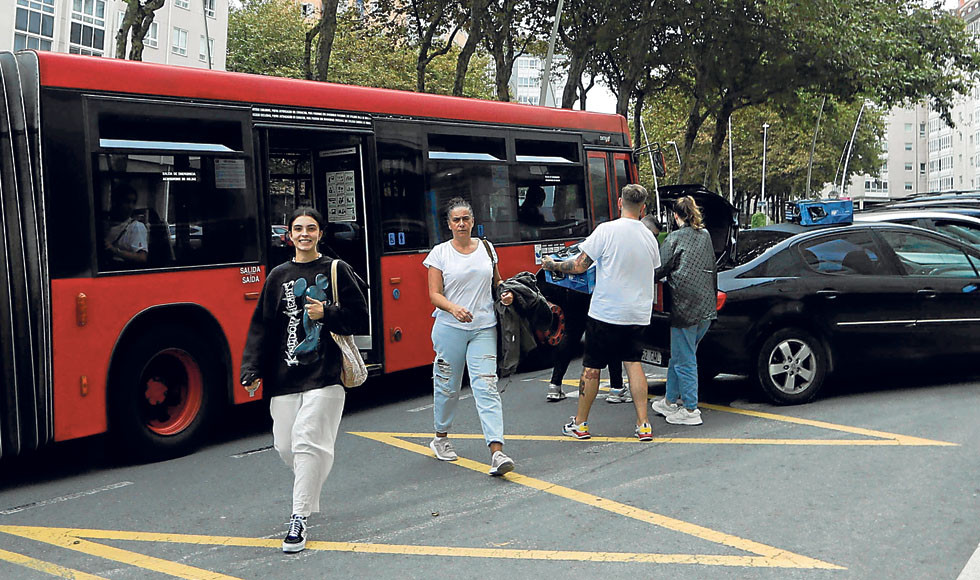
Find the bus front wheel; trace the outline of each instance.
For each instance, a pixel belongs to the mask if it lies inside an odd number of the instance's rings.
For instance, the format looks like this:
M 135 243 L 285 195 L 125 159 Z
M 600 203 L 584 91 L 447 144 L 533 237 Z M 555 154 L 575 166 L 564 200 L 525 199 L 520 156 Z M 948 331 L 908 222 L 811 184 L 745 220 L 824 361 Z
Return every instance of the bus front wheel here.
M 173 327 L 165 327 L 147 331 L 119 350 L 109 391 L 110 429 L 115 442 L 131 457 L 141 460 L 155 460 L 183 455 L 195 449 L 206 436 L 210 412 L 215 402 L 209 386 L 217 384 L 219 377 L 206 344 L 190 330 Z

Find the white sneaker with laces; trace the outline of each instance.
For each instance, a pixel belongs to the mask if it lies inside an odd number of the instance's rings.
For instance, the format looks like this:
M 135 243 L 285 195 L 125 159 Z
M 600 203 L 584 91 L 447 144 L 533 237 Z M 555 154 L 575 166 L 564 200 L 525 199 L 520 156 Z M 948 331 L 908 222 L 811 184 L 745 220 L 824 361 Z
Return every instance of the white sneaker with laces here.
M 490 476 L 501 476 L 513 470 L 515 466 L 514 461 L 501 451 L 495 451 L 492 457 L 491 466 L 488 472 Z
M 306 541 L 307 518 L 294 514 L 291 517 L 287 534 L 282 543 L 282 549 L 284 553 L 294 553 L 299 552 L 305 549 Z
M 563 391 L 561 385 L 550 384 L 547 391 L 546 400 L 550 402 L 555 402 L 563 400 L 566 398 L 566 394 Z
M 668 403 L 665 398 L 657 398 L 651 404 L 652 410 L 661 415 L 667 417 L 671 415 L 681 408 L 680 406 L 675 403 Z
M 691 411 L 681 406 L 678 410 L 666 417 L 666 421 L 671 424 L 695 426 L 703 423 L 700 410 L 696 408 L 695 410 Z
M 436 458 L 443 461 L 455 461 L 459 458 L 453 446 L 448 437 L 436 437 L 430 442 L 429 446 L 435 455 Z
M 618 389 L 610 388 L 606 400 L 607 403 L 630 403 L 634 401 L 629 387 L 625 386 Z

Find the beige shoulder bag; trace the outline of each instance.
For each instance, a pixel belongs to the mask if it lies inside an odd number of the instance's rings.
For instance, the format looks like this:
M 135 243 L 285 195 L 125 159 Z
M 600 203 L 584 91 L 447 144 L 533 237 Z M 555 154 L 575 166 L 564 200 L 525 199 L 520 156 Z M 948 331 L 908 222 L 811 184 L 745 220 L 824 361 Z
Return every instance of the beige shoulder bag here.
M 341 378 L 343 386 L 351 388 L 362 385 L 366 380 L 368 372 L 352 335 L 341 335 L 331 332 L 331 336 L 338 346 L 342 355 L 342 369 Z M 331 281 L 334 305 L 339 305 L 337 278 L 337 265 L 339 260 L 334 259 L 331 265 Z

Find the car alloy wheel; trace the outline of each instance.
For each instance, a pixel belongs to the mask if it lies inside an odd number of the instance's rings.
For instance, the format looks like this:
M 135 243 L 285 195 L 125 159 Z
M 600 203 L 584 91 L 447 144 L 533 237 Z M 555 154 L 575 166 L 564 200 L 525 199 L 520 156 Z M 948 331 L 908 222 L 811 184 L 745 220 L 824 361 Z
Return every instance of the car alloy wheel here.
M 794 394 L 804 391 L 811 386 L 816 374 L 814 353 L 807 344 L 797 339 L 787 339 L 777 344 L 770 353 L 768 367 L 769 377 L 775 387 L 786 394 Z
M 790 327 L 777 330 L 765 339 L 757 352 L 756 365 L 756 380 L 766 395 L 776 404 L 798 404 L 808 402 L 814 398 L 823 385 L 827 370 L 828 357 L 824 344 L 816 337 L 803 329 Z

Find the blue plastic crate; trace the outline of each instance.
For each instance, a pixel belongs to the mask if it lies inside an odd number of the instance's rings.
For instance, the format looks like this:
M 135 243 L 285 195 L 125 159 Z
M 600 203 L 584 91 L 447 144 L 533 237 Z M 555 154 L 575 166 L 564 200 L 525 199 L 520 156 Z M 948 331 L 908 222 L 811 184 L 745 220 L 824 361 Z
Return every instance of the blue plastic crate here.
M 796 209 L 792 214 L 791 221 L 796 221 L 801 225 L 817 225 L 847 223 L 853 222 L 853 201 L 849 200 L 802 201 L 795 203 Z
M 596 269 L 594 263 L 584 274 L 567 274 L 548 271 L 545 274 L 547 282 L 572 290 L 588 294 L 592 294 L 595 287 Z
M 595 288 L 596 270 L 596 265 L 594 262 L 585 273 L 579 274 L 569 274 L 556 272 L 546 271 L 545 276 L 546 282 L 575 291 L 591 295 Z M 576 259 L 580 253 L 577 243 L 557 253 L 550 255 L 556 261 L 564 261 Z

